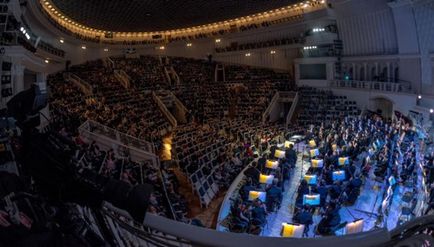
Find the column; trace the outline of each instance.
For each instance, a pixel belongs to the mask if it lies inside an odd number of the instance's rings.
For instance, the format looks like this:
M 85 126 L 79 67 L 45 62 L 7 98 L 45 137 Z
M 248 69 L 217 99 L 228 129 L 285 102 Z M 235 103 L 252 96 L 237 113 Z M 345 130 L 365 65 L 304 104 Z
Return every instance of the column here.
M 14 95 L 24 90 L 24 71 L 25 67 L 23 65 L 19 64 L 13 64 L 11 71 L 12 82 L 13 92 Z

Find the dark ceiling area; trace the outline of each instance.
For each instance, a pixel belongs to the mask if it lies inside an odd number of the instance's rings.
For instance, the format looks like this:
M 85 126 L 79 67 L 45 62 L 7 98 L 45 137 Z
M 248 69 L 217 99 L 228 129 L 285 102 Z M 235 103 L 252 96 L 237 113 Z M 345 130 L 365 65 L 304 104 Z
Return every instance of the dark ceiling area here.
M 266 11 L 277 8 L 289 5 L 296 2 L 301 2 L 298 0 L 52 0 L 55 6 L 68 17 L 77 22 L 92 28 L 110 31 L 125 32 L 131 32 L 160 31 L 191 27 L 235 18 Z

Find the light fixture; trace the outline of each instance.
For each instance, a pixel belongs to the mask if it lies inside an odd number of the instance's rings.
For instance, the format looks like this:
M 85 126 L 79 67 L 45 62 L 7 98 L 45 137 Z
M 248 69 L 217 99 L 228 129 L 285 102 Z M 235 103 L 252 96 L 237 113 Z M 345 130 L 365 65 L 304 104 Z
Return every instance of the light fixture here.
M 80 47 L 84 50 L 87 48 L 85 47 L 87 46 L 83 45 Z
M 60 43 L 64 43 L 64 40 L 62 39 L 59 40 Z
M 246 53 L 245 55 L 246 57 L 250 57 L 251 55 L 251 53 Z
M 431 115 L 433 112 L 434 114 L 434 109 L 432 107 L 430 110 Z
M 104 48 L 104 52 L 108 52 L 110 50 L 108 48 Z
M 276 51 L 275 50 L 271 50 L 270 53 L 271 54 L 276 54 Z
M 307 46 L 302 49 L 306 50 L 317 49 L 317 46 Z
M 422 99 L 422 95 L 418 95 L 418 98 L 419 100 Z
M 48 64 L 49 62 L 49 60 L 47 59 L 45 59 L 45 63 Z
M 312 30 L 314 33 L 319 32 L 324 32 L 325 30 L 325 28 L 313 28 Z
M 191 47 L 192 45 L 192 43 L 187 43 L 186 45 L 187 47 Z
M 221 41 L 221 39 L 217 39 L 216 38 L 215 43 L 220 43 Z
M 161 50 L 165 50 L 165 46 L 160 46 L 159 49 Z

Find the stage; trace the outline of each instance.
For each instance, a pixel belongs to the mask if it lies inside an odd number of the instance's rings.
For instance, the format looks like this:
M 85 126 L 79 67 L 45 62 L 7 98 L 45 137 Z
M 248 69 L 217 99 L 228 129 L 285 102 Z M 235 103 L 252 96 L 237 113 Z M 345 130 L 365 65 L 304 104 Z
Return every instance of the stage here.
M 396 227 L 401 209 L 401 195 L 407 190 L 403 186 L 397 185 L 391 199 L 391 204 L 389 214 L 383 221 L 379 215 L 383 200 L 383 195 L 386 189 L 385 183 L 380 183 L 373 180 L 374 176 L 371 176 L 365 180 L 358 198 L 353 206 L 346 207 L 342 207 L 339 212 L 341 217 L 341 223 L 346 221 L 351 222 L 357 219 L 363 219 L 364 222 L 363 231 L 368 231 L 378 227 L 386 227 L 391 230 Z M 297 191 L 302 177 L 310 166 L 310 162 L 307 156 L 307 150 L 303 148 L 302 143 L 296 145 L 296 148 L 299 152 L 296 166 L 292 172 L 290 180 L 285 182 L 285 189 L 281 206 L 277 212 L 271 212 L 267 218 L 267 224 L 262 232 L 261 236 L 280 237 L 282 227 L 282 223 L 291 223 L 292 221 L 295 202 L 297 195 Z M 322 218 L 317 208 L 313 217 L 314 222 L 310 227 L 308 237 L 317 237 L 314 232 L 317 225 Z M 366 157 L 368 153 L 361 153 L 357 162 L 355 162 L 358 171 L 360 168 L 362 159 Z M 305 157 L 302 161 L 302 151 L 305 150 Z

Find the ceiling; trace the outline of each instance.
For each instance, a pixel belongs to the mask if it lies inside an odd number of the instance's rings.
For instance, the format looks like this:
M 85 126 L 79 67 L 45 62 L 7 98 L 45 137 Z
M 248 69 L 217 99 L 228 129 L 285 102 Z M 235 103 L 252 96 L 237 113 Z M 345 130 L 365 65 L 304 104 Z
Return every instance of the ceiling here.
M 277 8 L 289 5 L 296 2 L 300 2 L 300 0 L 72 0 L 51 0 L 52 3 L 67 17 L 81 24 L 92 28 L 109 31 L 124 32 L 139 32 L 162 31 L 196 26 L 235 18 L 266 11 Z

